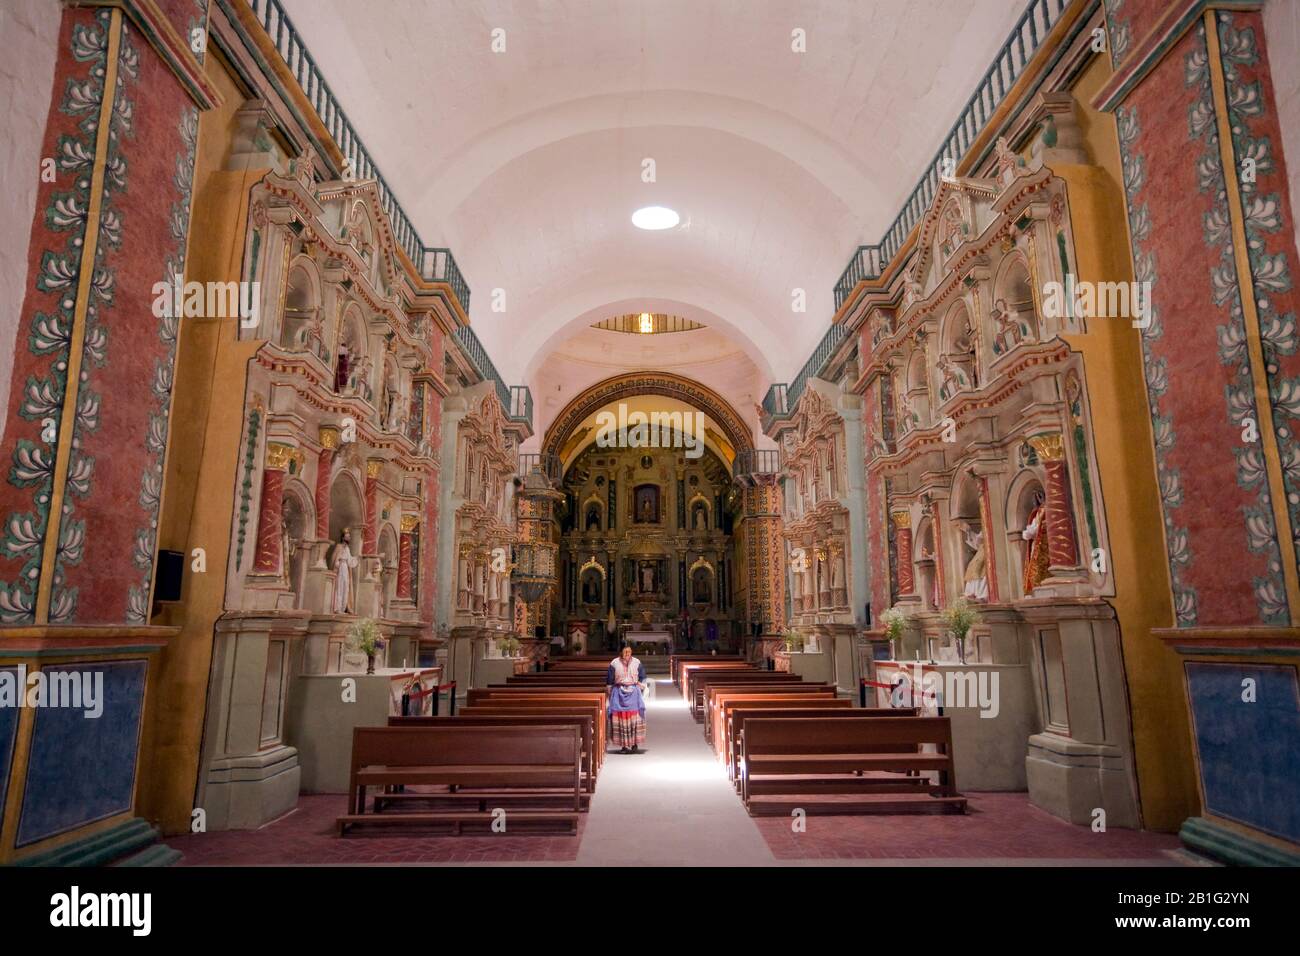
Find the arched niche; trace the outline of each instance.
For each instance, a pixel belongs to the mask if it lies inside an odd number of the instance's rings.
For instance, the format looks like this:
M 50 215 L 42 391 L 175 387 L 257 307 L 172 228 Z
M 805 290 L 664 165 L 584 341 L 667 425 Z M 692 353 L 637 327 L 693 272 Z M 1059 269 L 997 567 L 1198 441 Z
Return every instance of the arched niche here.
M 583 506 L 581 528 L 582 532 L 599 532 L 603 530 L 604 520 L 604 504 L 597 498 L 593 497 L 587 499 Z
M 906 365 L 905 382 L 900 410 L 900 430 L 905 433 L 915 428 L 923 428 L 929 425 L 931 418 L 928 376 L 929 372 L 924 348 L 919 346 L 912 350 Z
M 351 600 L 353 613 L 359 612 L 360 607 L 357 601 L 357 588 L 360 580 L 359 567 L 347 566 L 340 568 L 338 562 L 344 532 L 348 533 L 347 549 L 354 561 L 360 556 L 364 541 L 364 513 L 363 494 L 359 482 L 350 470 L 343 470 L 335 477 L 330 490 L 330 503 L 329 526 L 330 543 L 326 556 L 328 570 L 349 574 Z M 334 596 L 340 589 L 336 578 L 333 591 L 329 596 L 327 606 L 318 610 L 329 613 L 334 611 Z
M 941 404 L 948 401 L 960 392 L 976 386 L 978 382 L 978 364 L 976 352 L 974 322 L 969 308 L 965 300 L 958 300 L 947 312 L 941 325 L 940 354 L 936 364 L 938 379 L 938 399 Z
M 579 578 L 579 598 L 581 603 L 589 607 L 598 607 L 603 605 L 605 600 L 604 588 L 605 580 L 603 569 L 598 566 L 588 566 L 581 571 Z
M 321 308 L 320 279 L 316 264 L 307 255 L 299 255 L 291 262 L 286 287 L 278 344 L 287 349 L 308 351 L 323 359 L 327 352 L 324 339 L 324 332 L 320 316 Z
M 307 488 L 297 479 L 292 479 L 285 485 L 282 515 L 282 539 L 281 543 L 282 575 L 285 584 L 294 595 L 293 608 L 301 608 L 305 571 L 309 564 L 310 549 L 307 544 L 314 536 L 315 522 L 313 497 Z
M 930 515 L 924 515 L 917 523 L 914 544 L 914 554 L 915 586 L 925 609 L 934 611 L 938 606 L 940 597 L 937 593 L 937 552 L 933 523 Z
M 341 394 L 356 395 L 370 400 L 373 365 L 369 352 L 366 323 L 361 307 L 352 301 L 345 309 L 340 322 L 335 370 L 335 390 Z
M 399 546 L 397 533 L 392 524 L 385 522 L 379 530 L 376 547 L 379 558 L 379 571 L 383 585 L 379 590 L 378 598 L 380 605 L 378 612 L 381 617 L 389 618 L 391 605 L 395 596 L 397 571 L 399 556 Z
M 634 486 L 632 497 L 633 512 L 632 519 L 634 524 L 660 524 L 662 514 L 662 498 L 660 486 L 655 483 L 642 483 Z
M 710 527 L 709 513 L 710 509 L 708 501 L 701 495 L 697 493 L 689 503 L 689 529 L 696 531 L 707 531 Z
M 699 605 L 711 605 L 714 601 L 715 581 L 712 567 L 707 564 L 700 563 L 692 568 L 689 582 L 691 603 Z
M 404 391 L 401 371 L 394 356 L 389 354 L 385 356 L 381 384 L 381 401 L 379 409 L 384 429 L 390 432 L 399 432 L 403 430 L 407 411 L 404 401 Z
M 993 291 L 993 307 L 990 314 L 991 348 L 996 358 L 1005 355 L 1021 344 L 1038 340 L 1042 336 L 1041 324 L 1035 305 L 1029 268 L 1023 256 L 1017 252 L 1004 259 L 994 280 Z
M 1025 532 L 1046 497 L 1042 475 L 1032 467 L 1025 467 L 1015 476 L 1010 485 L 1005 504 L 1005 517 L 1008 536 L 1013 546 L 1008 549 L 1012 556 L 1013 592 L 1019 597 L 1027 597 L 1025 569 L 1029 563 L 1034 542 L 1025 539 Z M 1040 534 L 1045 535 L 1044 523 L 1040 520 L 1033 533 L 1035 537 Z M 1040 547 L 1045 547 L 1046 540 L 1045 536 Z

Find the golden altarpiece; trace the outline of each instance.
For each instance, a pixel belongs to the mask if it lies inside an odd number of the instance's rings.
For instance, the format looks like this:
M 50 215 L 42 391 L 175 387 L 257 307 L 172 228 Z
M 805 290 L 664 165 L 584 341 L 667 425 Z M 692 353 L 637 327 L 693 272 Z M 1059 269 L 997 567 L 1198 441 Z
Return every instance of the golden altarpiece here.
M 561 484 L 565 499 L 560 520 L 560 581 L 553 613 L 557 634 L 564 634 L 567 647 L 593 653 L 613 652 L 620 641 L 631 641 L 641 652 L 664 654 L 669 648 L 726 649 L 737 647 L 733 523 L 739 503 L 726 463 L 707 445 L 698 459 L 687 458 L 678 448 L 603 448 L 593 444 L 573 458 Z

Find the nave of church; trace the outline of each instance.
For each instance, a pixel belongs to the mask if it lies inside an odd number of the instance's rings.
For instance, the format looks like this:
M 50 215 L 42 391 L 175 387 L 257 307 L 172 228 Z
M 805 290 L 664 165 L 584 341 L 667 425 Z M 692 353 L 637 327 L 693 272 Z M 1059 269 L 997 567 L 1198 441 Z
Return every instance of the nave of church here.
M 1295 318 L 1300 154 L 1300 10 L 1295 0 L 945 0 L 838 2 L 586 0 L 560 5 L 449 0 L 0 0 L 9 147 L 1 349 L 0 612 L 0 866 L 176 867 L 470 863 L 592 866 L 1019 865 L 1216 868 L 1300 864 L 1300 398 Z

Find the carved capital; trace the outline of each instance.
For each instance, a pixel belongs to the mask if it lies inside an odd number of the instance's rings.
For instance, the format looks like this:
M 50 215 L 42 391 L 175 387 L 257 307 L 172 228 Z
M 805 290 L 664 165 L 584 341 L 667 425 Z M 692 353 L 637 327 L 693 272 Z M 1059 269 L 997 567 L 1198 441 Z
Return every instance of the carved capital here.
M 275 442 L 267 442 L 265 462 L 268 469 L 279 471 L 286 470 L 293 461 L 300 469 L 304 457 L 301 450 L 289 445 Z
M 340 431 L 337 427 L 331 426 L 320 426 L 318 433 L 319 442 L 324 448 L 332 450 L 339 446 L 341 436 Z
M 1062 436 L 1057 432 L 1031 437 L 1028 441 L 1035 451 L 1040 459 L 1044 461 L 1057 461 L 1062 459 L 1064 455 L 1064 444 Z

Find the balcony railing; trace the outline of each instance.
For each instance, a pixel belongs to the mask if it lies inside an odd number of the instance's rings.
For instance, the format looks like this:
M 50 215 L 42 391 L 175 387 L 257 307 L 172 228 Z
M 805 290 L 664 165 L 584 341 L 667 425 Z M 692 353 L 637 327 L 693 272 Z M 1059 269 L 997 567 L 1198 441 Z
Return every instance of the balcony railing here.
M 771 385 L 763 401 L 764 412 L 769 418 L 778 419 L 788 417 L 796 406 L 809 378 L 817 376 L 822 372 L 839 345 L 847 335 L 846 327 L 840 323 L 834 323 L 828 329 L 823 338 L 792 383 Z
M 244 2 L 252 11 L 324 126 L 342 153 L 350 173 L 359 179 L 372 179 L 377 183 L 382 205 L 391 222 L 395 239 L 425 279 L 449 282 L 464 312 L 469 313 L 470 291 L 457 266 L 450 250 L 425 246 L 412 223 L 390 188 L 278 0 L 218 0 L 231 19 L 235 19 L 229 5 Z
M 903 244 L 932 201 L 945 171 L 953 171 L 1024 70 L 1072 0 L 1031 0 L 912 192 L 882 239 L 875 246 L 859 246 L 835 286 L 835 304 L 837 311 L 859 282 L 879 277 Z
M 518 474 L 520 478 L 526 478 L 536 467 L 554 485 L 558 485 L 561 479 L 561 459 L 554 453 L 526 453 L 518 456 Z
M 533 401 L 529 387 L 525 386 L 510 386 L 511 401 L 507 409 L 507 416 L 514 421 L 526 421 L 531 428 L 533 413 Z
M 778 474 L 781 466 L 779 449 L 749 449 L 738 453 L 735 464 L 735 475 Z
M 533 403 L 530 389 L 526 386 L 507 386 L 484 348 L 470 326 L 461 326 L 454 331 L 453 336 L 482 379 L 491 381 L 503 410 L 510 420 L 527 424 L 531 431 L 532 425 Z

